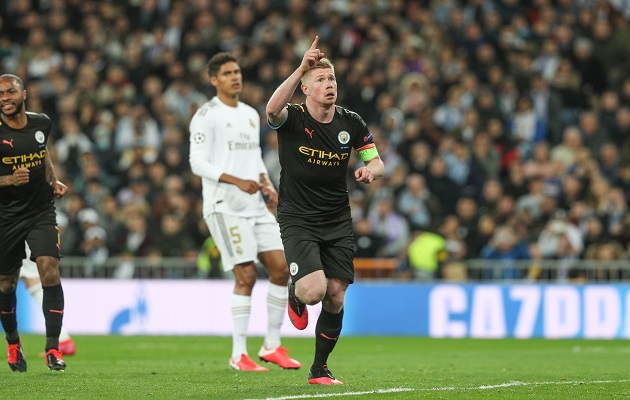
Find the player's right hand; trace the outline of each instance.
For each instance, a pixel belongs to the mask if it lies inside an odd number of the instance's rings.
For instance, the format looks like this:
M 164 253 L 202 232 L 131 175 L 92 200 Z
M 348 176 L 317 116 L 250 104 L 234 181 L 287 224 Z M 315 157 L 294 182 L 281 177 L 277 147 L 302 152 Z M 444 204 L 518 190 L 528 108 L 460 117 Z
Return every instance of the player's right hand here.
M 29 172 L 30 172 L 28 168 L 20 168 L 13 172 L 14 184 L 14 186 L 20 186 L 24 185 L 28 183 L 30 179 L 29 176 Z
M 259 191 L 262 187 L 260 183 L 253 180 L 240 180 L 237 185 L 241 191 L 251 194 L 253 194 Z
M 63 197 L 68 191 L 68 187 L 60 181 L 56 180 L 56 181 L 52 183 L 53 190 L 56 197 L 59 198 Z

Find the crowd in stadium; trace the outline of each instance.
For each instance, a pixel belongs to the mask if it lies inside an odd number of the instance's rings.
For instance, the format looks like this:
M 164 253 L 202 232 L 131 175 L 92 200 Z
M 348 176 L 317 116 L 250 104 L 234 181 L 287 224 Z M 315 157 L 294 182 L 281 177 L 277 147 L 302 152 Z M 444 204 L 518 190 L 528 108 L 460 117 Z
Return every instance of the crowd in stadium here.
M 369 125 L 386 168 L 384 178 L 369 185 L 357 185 L 351 175 L 361 161 L 355 156 L 347 179 L 357 235 L 357 257 L 393 257 L 413 264 L 416 240 L 426 233 L 439 236 L 448 259 L 626 259 L 630 251 L 630 85 L 630 8 L 617 1 L 591 0 L 417 0 L 324 0 L 315 2 L 304 0 L 8 0 L 0 3 L 0 72 L 20 75 L 26 85 L 28 111 L 46 113 L 53 121 L 53 138 L 49 144 L 59 179 L 69 186 L 71 193 L 57 203 L 64 255 L 101 259 L 121 255 L 196 258 L 208 234 L 201 212 L 201 181 L 191 173 L 188 161 L 188 123 L 196 108 L 215 95 L 205 76 L 205 63 L 217 51 L 229 51 L 238 57 L 246 87 L 240 99 L 258 109 L 262 120 L 261 142 L 264 159 L 277 188 L 279 177 L 276 135 L 264 120 L 266 102 L 280 82 L 293 71 L 317 34 L 321 50 L 333 61 L 340 89 L 337 104 L 359 113 Z M 293 102 L 303 102 L 298 90 Z

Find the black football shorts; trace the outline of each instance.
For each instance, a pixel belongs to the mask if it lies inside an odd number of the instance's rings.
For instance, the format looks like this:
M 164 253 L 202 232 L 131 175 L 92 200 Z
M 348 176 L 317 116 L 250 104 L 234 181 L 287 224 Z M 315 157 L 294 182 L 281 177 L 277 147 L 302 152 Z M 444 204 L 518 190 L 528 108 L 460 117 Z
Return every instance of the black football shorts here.
M 290 218 L 281 218 L 280 226 L 282 239 L 291 277 L 294 282 L 314 271 L 323 270 L 327 278 L 347 278 L 351 284 L 354 280 L 354 269 L 353 262 L 354 252 L 353 229 L 351 218 L 341 220 L 337 219 L 327 221 L 309 222 L 302 219 Z
M 0 275 L 10 275 L 18 271 L 22 264 L 22 260 L 26 257 L 25 248 L 25 240 L 31 249 L 31 259 L 34 260 L 39 256 L 48 256 L 60 258 L 59 235 L 56 222 L 56 216 L 54 208 L 42 209 L 40 213 L 21 219 L 0 222 L 0 237 L 3 243 L 0 249 Z

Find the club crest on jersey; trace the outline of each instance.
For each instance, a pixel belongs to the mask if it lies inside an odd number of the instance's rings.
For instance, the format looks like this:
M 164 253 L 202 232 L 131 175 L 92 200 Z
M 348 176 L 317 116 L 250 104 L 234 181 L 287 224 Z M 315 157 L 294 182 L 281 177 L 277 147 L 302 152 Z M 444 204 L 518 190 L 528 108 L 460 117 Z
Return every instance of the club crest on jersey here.
M 253 121 L 250 117 L 249 122 L 250 126 L 253 128 L 257 127 L 256 126 L 254 120 Z
M 298 263 L 292 262 L 290 265 L 290 273 L 293 277 L 294 276 L 298 273 L 299 268 L 297 264 Z
M 344 145 L 348 143 L 350 139 L 350 135 L 349 133 L 345 131 L 341 131 L 338 135 L 338 140 L 341 144 L 345 144 Z
M 43 132 L 41 131 L 37 131 L 35 134 L 35 138 L 38 143 L 44 143 L 45 140 L 45 136 Z

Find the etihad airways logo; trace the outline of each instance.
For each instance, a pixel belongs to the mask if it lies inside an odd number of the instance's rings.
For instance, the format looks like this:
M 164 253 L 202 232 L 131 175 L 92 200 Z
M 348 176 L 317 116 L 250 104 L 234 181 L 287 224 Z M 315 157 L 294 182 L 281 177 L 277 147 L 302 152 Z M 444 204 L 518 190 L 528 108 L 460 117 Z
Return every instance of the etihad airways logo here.
M 12 166 L 13 170 L 26 167 L 26 168 L 30 168 L 42 165 L 47 150 L 43 149 L 36 153 L 25 154 L 13 156 L 2 157 L 2 163 L 5 165 Z
M 349 157 L 349 153 L 338 153 L 321 150 L 317 149 L 313 149 L 305 146 L 299 146 L 299 152 L 309 157 L 307 162 L 317 165 L 328 166 L 332 166 L 332 167 L 341 165 L 341 161 L 345 160 Z

